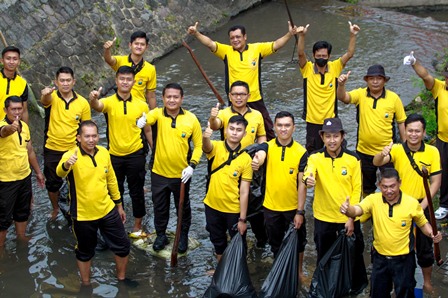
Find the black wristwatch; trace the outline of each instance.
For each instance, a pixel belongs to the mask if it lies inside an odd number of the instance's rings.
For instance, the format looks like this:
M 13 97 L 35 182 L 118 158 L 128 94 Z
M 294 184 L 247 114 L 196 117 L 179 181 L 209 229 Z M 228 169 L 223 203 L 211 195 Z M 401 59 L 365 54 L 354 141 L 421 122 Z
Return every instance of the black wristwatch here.
M 300 215 L 305 216 L 305 210 L 298 210 L 297 209 L 296 214 Z
M 247 219 L 245 218 L 239 218 L 238 221 L 244 223 L 248 222 L 247 221 Z

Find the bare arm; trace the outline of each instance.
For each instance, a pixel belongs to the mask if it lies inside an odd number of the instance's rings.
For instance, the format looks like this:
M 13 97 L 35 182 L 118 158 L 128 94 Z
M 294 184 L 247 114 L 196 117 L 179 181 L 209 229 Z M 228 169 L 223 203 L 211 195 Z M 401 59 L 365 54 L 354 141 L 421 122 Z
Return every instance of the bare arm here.
M 104 105 L 100 100 L 99 102 L 99 97 L 101 93 L 102 89 L 102 87 L 100 87 L 99 90 L 93 90 L 89 95 L 89 100 L 91 108 L 98 112 L 102 112 Z
M 111 66 L 111 67 L 115 65 L 116 63 L 116 59 L 112 56 L 111 51 L 111 49 L 115 42 L 116 38 L 115 36 L 113 40 L 106 41 L 103 46 L 104 50 L 103 56 L 107 64 Z
M 308 23 L 306 26 L 299 26 L 296 31 L 299 36 L 298 38 L 298 42 L 297 46 L 298 50 L 298 56 L 299 64 L 300 68 L 303 68 L 307 62 L 308 61 L 306 57 L 305 50 L 305 36 L 307 32 L 309 25 Z
M 303 172 L 299 172 L 298 177 L 298 205 L 297 210 L 304 210 L 305 206 L 306 198 L 306 187 L 302 180 L 303 178 Z M 294 228 L 299 229 L 303 223 L 304 219 L 304 214 L 299 214 L 297 212 L 294 218 Z
M 346 104 L 349 104 L 351 100 L 350 94 L 346 91 L 345 86 L 345 85 L 348 80 L 349 74 L 350 76 L 351 71 L 350 71 L 346 74 L 341 74 L 338 79 L 337 94 L 337 96 L 338 100 L 339 100 Z
M 29 141 L 27 145 L 28 156 L 28 160 L 36 175 L 36 178 L 39 185 L 42 189 L 45 185 L 45 179 L 40 169 L 36 154 L 32 146 L 31 141 Z
M 383 150 L 379 153 L 374 156 L 373 160 L 373 164 L 376 166 L 381 166 L 389 162 L 390 162 L 390 152 L 392 148 L 393 144 L 393 142 L 392 142 L 387 146 L 385 146 Z
M 403 143 L 406 139 L 405 130 L 405 125 L 403 121 L 402 123 L 398 123 L 398 127 L 401 140 Z
M 346 64 L 353 56 L 355 52 L 356 40 L 356 36 L 359 32 L 360 31 L 360 27 L 358 25 L 354 24 L 352 26 L 351 22 L 349 22 L 350 30 L 350 36 L 349 43 L 347 51 L 341 58 L 343 65 L 347 65 Z
M 156 95 L 155 91 L 146 90 L 146 97 L 147 103 L 150 109 L 151 110 L 157 107 L 156 96 Z
M 28 101 L 23 101 L 23 111 L 21 119 L 28 124 L 29 124 L 29 116 L 28 105 Z
M 189 34 L 195 36 L 203 45 L 207 47 L 213 52 L 217 51 L 216 50 L 216 44 L 212 39 L 207 36 L 206 36 L 199 32 L 197 28 L 199 22 L 196 22 L 194 26 L 190 26 L 187 31 L 188 33 Z
M 245 220 L 247 216 L 248 200 L 250 188 L 250 181 L 248 181 L 242 180 L 240 184 L 240 218 Z M 242 235 L 246 232 L 247 228 L 247 224 L 245 222 L 239 221 L 238 224 L 238 230 Z
M 285 35 L 279 38 L 275 41 L 273 47 L 275 52 L 276 51 L 280 49 L 286 45 L 286 44 L 290 39 L 292 37 L 296 34 L 296 28 L 291 26 L 290 22 L 288 21 L 289 30 L 288 31 Z
M 417 60 L 413 66 L 412 66 L 417 75 L 422 79 L 425 85 L 425 86 L 428 90 L 432 90 L 432 89 L 434 86 L 435 80 L 434 82 L 434 77 L 430 75 L 426 68 Z

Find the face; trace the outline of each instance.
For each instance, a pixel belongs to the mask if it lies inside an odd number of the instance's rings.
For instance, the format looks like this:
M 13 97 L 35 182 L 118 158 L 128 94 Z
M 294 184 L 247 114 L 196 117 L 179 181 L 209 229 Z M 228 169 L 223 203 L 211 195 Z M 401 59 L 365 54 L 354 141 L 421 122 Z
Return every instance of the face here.
M 329 59 L 330 55 L 328 53 L 328 49 L 324 48 L 317 50 L 314 54 L 314 58 L 317 59 Z
M 2 58 L 2 62 L 4 65 L 5 70 L 13 72 L 15 72 L 20 64 L 20 57 L 18 53 L 13 51 L 9 51 L 5 53 Z
M 98 132 L 96 126 L 91 125 L 93 126 L 88 125 L 83 127 L 80 135 L 77 135 L 77 141 L 80 143 L 81 147 L 84 151 L 89 153 L 93 152 L 94 148 L 98 144 L 99 138 Z
M 322 135 L 322 139 L 326 148 L 327 152 L 330 153 L 337 155 L 339 152 L 342 143 L 344 138 L 341 132 L 334 133 L 324 132 Z
M 177 113 L 179 110 L 182 104 L 183 100 L 183 96 L 181 94 L 181 90 L 169 88 L 165 90 L 165 94 L 163 96 L 163 100 L 164 106 L 168 112 L 173 112 Z
M 244 136 L 246 135 L 246 131 L 244 125 L 242 124 L 233 123 L 229 123 L 228 127 L 227 125 L 227 130 L 226 137 L 227 135 L 227 140 L 232 143 L 239 143 Z
M 230 43 L 232 46 L 234 50 L 241 51 L 245 48 L 246 44 L 247 36 L 246 34 L 243 35 L 240 29 L 238 29 L 233 31 L 232 31 L 229 33 Z
M 4 108 L 5 114 L 6 112 L 7 117 L 10 121 L 14 121 L 17 119 L 21 119 L 23 111 L 23 104 L 21 101 L 20 103 L 16 102 L 10 102 L 9 106 L 8 108 Z
M 129 47 L 132 54 L 139 56 L 141 56 L 144 54 L 148 47 L 148 45 L 145 38 L 137 38 L 131 43 L 129 43 Z
M 366 78 L 368 87 L 372 93 L 378 93 L 382 92 L 383 89 L 386 82 L 384 77 L 380 76 L 370 76 Z
M 135 81 L 134 80 L 134 75 L 129 73 L 130 74 L 125 73 L 127 74 L 118 74 L 118 75 L 115 80 L 117 85 L 118 91 L 125 93 L 126 93 L 130 92 L 132 88 Z
M 54 82 L 58 89 L 62 94 L 65 94 L 71 92 L 75 84 L 75 80 L 70 73 L 60 73 L 58 77 Z
M 399 197 L 399 193 L 401 184 L 402 183 L 395 178 L 382 178 L 380 182 L 379 183 L 379 187 L 382 193 L 382 194 L 387 201 L 393 201 Z
M 410 145 L 419 146 L 423 140 L 425 136 L 426 132 L 423 128 L 423 124 L 419 121 L 415 121 L 406 125 L 405 130 L 406 142 Z
M 278 139 L 281 140 L 290 142 L 291 138 L 292 140 L 292 135 L 295 130 L 295 127 L 293 121 L 291 117 L 284 117 L 282 118 L 278 118 L 275 120 L 274 127 L 275 132 Z
M 230 94 L 230 98 L 233 106 L 237 108 L 240 108 L 245 107 L 250 96 L 247 89 L 243 86 L 235 86 L 231 89 Z

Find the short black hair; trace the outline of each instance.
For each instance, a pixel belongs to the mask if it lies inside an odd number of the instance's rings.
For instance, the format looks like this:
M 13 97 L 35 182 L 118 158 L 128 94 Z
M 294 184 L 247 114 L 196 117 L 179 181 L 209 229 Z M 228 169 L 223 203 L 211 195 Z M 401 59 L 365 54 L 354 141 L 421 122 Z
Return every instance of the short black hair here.
M 9 52 L 14 52 L 18 53 L 18 54 L 20 58 L 21 52 L 20 54 L 20 49 L 14 46 L 9 46 L 5 47 L 2 51 L 2 59 L 6 53 Z
M 23 106 L 23 101 L 20 97 L 16 96 L 10 96 L 8 97 L 7 97 L 4 103 L 5 108 L 8 108 L 9 107 L 11 102 L 18 103 L 22 103 Z
M 243 81 L 236 81 L 231 84 L 230 89 L 231 90 L 234 88 L 232 87 L 241 86 L 246 88 L 248 93 L 250 93 L 250 91 L 248 83 L 247 83 Z
M 79 125 L 79 126 L 78 130 L 77 135 L 81 135 L 82 131 L 82 128 L 87 126 L 96 127 L 98 133 L 98 125 L 92 120 L 84 120 L 86 121 L 82 121 Z
M 332 50 L 332 45 L 326 41 L 317 41 L 313 46 L 313 57 L 318 50 L 323 49 L 327 49 L 328 51 L 328 55 L 330 55 Z
M 184 94 L 183 89 L 180 84 L 176 83 L 169 83 L 163 88 L 162 92 L 162 96 L 166 95 L 165 94 L 166 89 L 173 89 L 180 90 L 180 91 L 182 98 Z
M 234 115 L 229 119 L 228 124 L 229 126 L 232 123 L 239 124 L 243 124 L 243 125 L 245 129 L 248 125 L 248 121 L 241 115 Z
M 134 42 L 137 38 L 144 38 L 146 40 L 146 44 L 150 43 L 149 42 L 149 37 L 147 37 L 146 33 L 142 31 L 136 31 L 133 33 L 132 34 L 130 38 L 130 43 Z
M 56 78 L 58 78 L 61 73 L 70 74 L 74 79 L 74 72 L 70 67 L 66 66 L 63 66 L 59 68 L 56 73 Z
M 415 122 L 421 122 L 425 131 L 426 127 L 426 121 L 424 117 L 420 114 L 413 113 L 413 114 L 408 115 L 404 123 L 406 128 L 408 124 Z
M 231 34 L 229 33 L 237 30 L 241 30 L 241 32 L 244 36 L 246 33 L 246 28 L 244 26 L 240 25 L 235 25 L 231 27 L 230 27 L 228 31 L 228 35 Z
M 398 171 L 394 168 L 385 168 L 381 170 L 380 169 L 379 178 L 378 176 L 378 181 L 380 181 L 380 183 L 383 178 L 386 179 L 394 178 L 398 181 L 400 181 L 400 177 Z
M 282 111 L 278 112 L 275 116 L 274 122 L 278 119 L 288 117 L 292 119 L 292 120 L 294 124 L 295 120 L 293 114 L 287 111 Z
M 129 66 L 123 66 L 119 67 L 116 73 L 116 77 L 118 77 L 119 74 L 133 74 L 131 75 L 135 76 L 135 73 L 133 68 Z

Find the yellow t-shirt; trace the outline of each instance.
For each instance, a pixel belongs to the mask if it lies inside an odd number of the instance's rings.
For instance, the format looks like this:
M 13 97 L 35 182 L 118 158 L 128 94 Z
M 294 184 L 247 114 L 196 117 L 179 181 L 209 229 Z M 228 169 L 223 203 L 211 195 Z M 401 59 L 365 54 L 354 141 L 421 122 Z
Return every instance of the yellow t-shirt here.
M 132 88 L 131 92 L 134 98 L 140 99 L 146 103 L 146 91 L 155 91 L 157 82 L 156 81 L 156 69 L 153 65 L 146 61 L 143 61 L 143 65 L 141 69 L 135 76 L 135 83 Z M 129 56 L 113 56 L 117 62 L 112 68 L 116 72 L 120 66 L 129 66 L 131 67 L 133 63 Z
M 208 206 L 221 212 L 230 213 L 240 213 L 240 208 L 239 194 L 240 190 L 240 179 L 246 181 L 251 181 L 253 172 L 251 166 L 252 158 L 245 152 L 244 152 L 231 161 L 230 165 L 226 165 L 211 175 L 208 190 L 204 202 Z M 225 143 L 225 141 L 212 141 L 213 147 L 212 151 L 206 154 L 208 160 L 211 165 L 210 169 L 212 171 L 228 160 L 230 152 Z
M 445 81 L 440 81 L 442 80 L 435 79 L 434 85 L 432 90 L 430 90 L 435 100 L 436 106 L 436 110 L 438 134 L 437 135 L 439 139 L 445 142 L 448 142 L 448 120 L 447 122 L 448 116 L 448 92 L 447 87 Z
M 312 173 L 316 180 L 314 188 L 314 198 L 313 209 L 314 217 L 322 221 L 336 223 L 346 223 L 347 217 L 339 212 L 341 204 L 346 201 L 348 195 L 352 206 L 360 202 L 361 194 L 361 166 L 359 157 L 353 152 L 343 149 L 336 158 L 329 157 L 325 147 L 309 156 L 303 178 L 304 182 Z
M 6 137 L 0 137 L 0 169 L 0 182 L 7 182 L 18 181 L 23 179 L 30 175 L 31 171 L 28 156 L 27 146 L 30 141 L 30 133 L 28 125 L 24 122 L 20 120 L 21 129 L 20 133 L 16 132 Z M 0 121 L 0 129 L 12 123 L 6 118 Z
M 0 76 L 0 119 L 4 119 L 6 115 L 4 111 L 4 103 L 6 99 L 10 96 L 16 96 L 20 97 L 24 101 L 28 101 L 28 88 L 26 80 L 16 73 L 12 80 L 5 76 L 2 69 Z
M 187 167 L 189 163 L 198 164 L 202 155 L 202 130 L 198 119 L 194 114 L 182 108 L 176 118 L 174 119 L 166 113 L 165 108 L 155 108 L 148 113 L 147 118 L 147 123 L 152 125 L 153 138 L 155 139 L 153 151 L 150 163 L 153 172 L 164 177 L 171 178 L 181 178 L 183 169 Z M 193 150 L 191 147 L 191 141 L 193 144 Z
M 382 193 L 375 193 L 368 196 L 358 204 L 364 213 L 372 215 L 373 222 L 373 229 L 374 237 L 373 244 L 378 253 L 385 256 L 395 256 L 407 254 L 411 251 L 410 247 L 414 245 L 413 222 L 416 222 L 417 226 L 421 227 L 427 223 L 427 222 L 420 204 L 414 198 L 402 192 L 398 202 L 391 206 L 382 196 Z
M 394 122 L 402 123 L 406 120 L 406 116 L 402 102 L 399 96 L 395 93 L 389 90 L 384 89 L 383 94 L 377 99 L 373 98 L 367 88 L 360 88 L 350 92 L 351 103 L 357 105 L 358 135 L 357 150 L 368 155 L 374 155 L 382 151 L 385 146 L 389 145 L 393 138 L 395 129 Z
M 266 130 L 265 132 L 264 122 L 262 114 L 258 111 L 247 107 L 248 109 L 246 113 L 242 116 L 248 121 L 248 125 L 246 128 L 246 134 L 241 141 L 242 149 L 254 143 L 258 137 L 262 136 L 266 136 Z M 219 111 L 217 118 L 219 118 L 222 122 L 221 128 L 224 133 L 224 140 L 226 137 L 226 130 L 230 118 L 235 115 L 240 115 L 232 107 L 228 107 Z
M 298 176 L 299 172 L 303 172 L 307 162 L 308 154 L 305 148 L 293 140 L 288 146 L 282 146 L 275 138 L 268 142 L 268 149 L 266 162 L 265 189 L 264 201 L 263 206 L 271 210 L 278 211 L 286 211 L 293 210 L 298 208 Z
M 126 101 L 118 98 L 117 94 L 99 100 L 105 104 L 102 111 L 105 115 L 108 127 L 107 134 L 110 154 L 117 156 L 125 156 L 135 152 L 143 148 L 143 141 L 141 135 L 142 130 L 137 125 L 137 120 L 141 117 L 143 112 L 147 114 L 149 111 L 148 105 L 139 100 L 134 100 L 132 97 Z
M 250 93 L 251 95 L 248 101 L 253 102 L 258 101 L 262 99 L 261 74 L 261 59 L 274 53 L 274 42 L 252 43 L 247 44 L 245 50 L 241 52 L 234 50 L 232 46 L 215 42 L 216 48 L 215 55 L 224 61 L 225 67 L 225 89 L 227 94 L 228 94 L 232 83 L 239 80 L 246 82 L 249 86 Z
M 326 118 L 332 118 L 337 116 L 337 100 L 336 95 L 337 83 L 337 79 L 344 67 L 340 58 L 336 60 L 328 62 L 326 71 L 323 75 L 318 72 L 314 64 L 310 61 L 307 62 L 304 67 L 300 69 L 303 77 L 304 101 L 304 107 L 302 117 L 307 123 L 322 124 Z
M 46 137 L 45 147 L 52 150 L 59 151 L 67 151 L 76 145 L 76 139 L 77 131 L 81 122 L 91 119 L 91 112 L 89 102 L 83 97 L 73 91 L 73 98 L 67 103 L 56 89 L 51 95 L 51 101 L 48 105 L 44 106 L 45 110 L 45 139 Z

